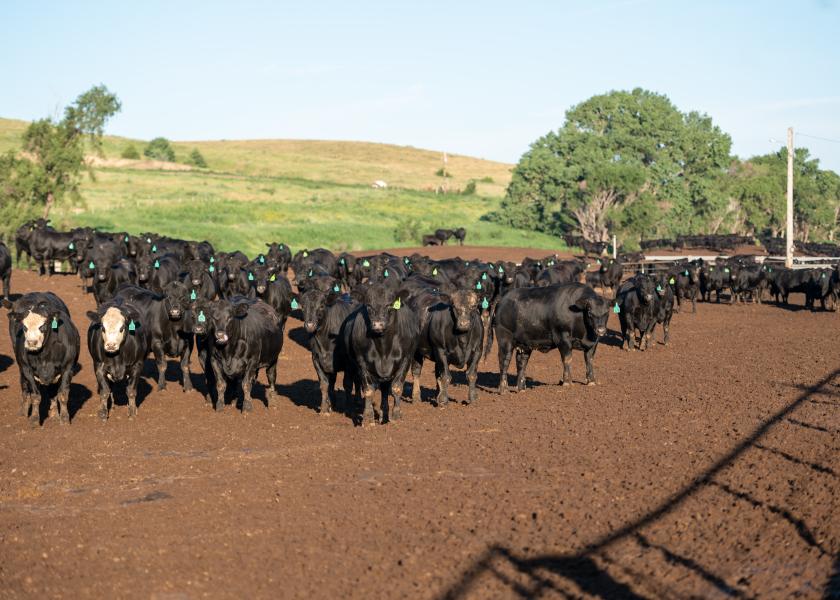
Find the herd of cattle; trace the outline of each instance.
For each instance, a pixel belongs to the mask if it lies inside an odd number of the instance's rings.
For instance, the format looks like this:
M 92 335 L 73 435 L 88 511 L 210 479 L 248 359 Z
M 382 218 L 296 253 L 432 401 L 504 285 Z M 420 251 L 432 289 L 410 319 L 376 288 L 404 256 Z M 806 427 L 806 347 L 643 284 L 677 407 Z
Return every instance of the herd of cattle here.
M 458 240 L 459 245 L 463 245 L 466 237 L 466 230 L 463 228 L 459 228 L 455 229 L 438 229 L 432 234 L 422 235 L 422 245 L 426 246 L 445 245 L 448 240 L 453 237 Z
M 611 312 L 619 318 L 623 348 L 647 349 L 659 324 L 667 346 L 671 317 L 684 301 L 710 300 L 728 289 L 734 302 L 761 301 L 768 292 L 786 304 L 791 292 L 804 292 L 808 307 L 835 302 L 840 289 L 840 268 L 791 270 L 755 263 L 752 257 L 737 256 L 712 262 L 680 260 L 667 265 L 646 265 L 628 278 L 619 259 L 560 260 L 553 256 L 514 263 L 455 259 L 433 260 L 416 252 L 413 256 L 335 254 L 322 248 L 294 252 L 283 243 L 266 243 L 266 251 L 251 259 L 241 252 L 218 252 L 207 242 L 179 240 L 153 234 L 104 233 L 85 228 L 59 233 L 42 220 L 25 223 L 16 234 L 17 262 L 23 255 L 38 262 L 42 274 L 52 273 L 55 260 L 67 261 L 81 277 L 83 290 L 92 292 L 98 310 L 89 312 L 87 347 L 93 362 L 100 401 L 99 416 L 107 420 L 113 385 L 125 381 L 129 416 L 136 415 L 137 384 L 148 354 L 155 356 L 159 389 L 164 389 L 167 357 L 180 360 L 182 389 L 191 390 L 190 358 L 195 347 L 207 386 L 206 401 L 224 411 L 228 387 L 241 383 L 242 411 L 252 411 L 252 388 L 261 369 L 267 374 L 267 404 L 275 402 L 277 365 L 288 317 L 294 312 L 310 337 L 311 360 L 320 383 L 322 414 L 339 407 L 361 424 L 399 419 L 401 397 L 409 371 L 413 374 L 412 398 L 420 399 L 419 376 L 425 359 L 434 363 L 438 406 L 447 404 L 451 366 L 466 370 L 469 403 L 475 400 L 478 365 L 497 342 L 500 371 L 499 392 L 508 391 L 507 368 L 515 353 L 517 391 L 525 387 L 525 372 L 531 352 L 558 348 L 564 365 L 560 384 L 571 383 L 570 362 L 573 348 L 584 352 L 587 385 L 595 382 L 593 358 Z M 65 303 L 53 293 L 31 292 L 9 301 L 10 251 L 0 242 L 0 267 L 13 349 L 20 373 L 21 413 L 37 426 L 42 396 L 50 397 L 50 413 L 69 423 L 67 402 L 80 351 L 80 335 Z M 381 392 L 381 411 L 374 410 L 374 391 Z M 341 374 L 344 394 L 336 395 L 335 384 Z M 389 411 L 388 395 L 393 395 L 393 409 Z M 286 277 L 291 268 L 294 287 Z

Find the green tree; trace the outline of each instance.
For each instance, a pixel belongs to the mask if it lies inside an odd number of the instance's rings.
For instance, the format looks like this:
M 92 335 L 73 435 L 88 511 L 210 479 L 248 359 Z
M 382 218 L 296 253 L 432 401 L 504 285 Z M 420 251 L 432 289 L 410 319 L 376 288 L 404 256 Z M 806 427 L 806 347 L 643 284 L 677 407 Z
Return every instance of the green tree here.
M 563 127 L 538 139 L 518 162 L 500 211 L 490 218 L 556 234 L 576 227 L 589 239 L 605 241 L 611 229 L 632 236 L 664 234 L 703 225 L 726 204 L 721 183 L 730 160 L 731 140 L 704 115 L 694 112 L 687 114 L 680 113 L 666 96 L 640 89 L 629 92 L 615 91 L 594 97 L 568 110 Z
M 149 159 L 171 162 L 175 162 L 175 153 L 169 141 L 163 137 L 157 137 L 149 142 L 143 153 Z
M 139 159 L 140 155 L 137 149 L 134 144 L 130 144 L 123 150 L 121 154 L 121 158 L 135 160 Z
M 207 168 L 207 164 L 203 156 L 197 148 L 194 148 L 189 156 L 188 162 L 194 166 L 201 168 Z
M 103 84 L 92 88 L 78 97 L 75 102 L 65 109 L 64 118 L 56 123 L 48 118 L 35 121 L 29 125 L 22 138 L 25 157 L 35 165 L 26 165 L 19 160 L 12 170 L 16 172 L 22 169 L 26 172 L 24 179 L 29 180 L 38 194 L 34 201 L 44 204 L 44 219 L 48 216 L 53 205 L 67 196 L 78 199 L 78 189 L 83 169 L 93 178 L 93 173 L 84 161 L 84 140 L 88 139 L 96 151 L 101 153 L 101 140 L 106 122 L 122 108 L 119 100 Z

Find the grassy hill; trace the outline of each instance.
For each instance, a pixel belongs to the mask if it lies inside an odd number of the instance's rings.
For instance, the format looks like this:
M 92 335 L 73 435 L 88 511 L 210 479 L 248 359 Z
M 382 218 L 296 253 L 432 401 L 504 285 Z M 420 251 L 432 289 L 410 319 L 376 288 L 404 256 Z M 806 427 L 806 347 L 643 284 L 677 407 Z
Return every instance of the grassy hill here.
M 507 228 L 480 219 L 498 206 L 510 178 L 510 164 L 449 154 L 447 168 L 454 175 L 445 182 L 450 190 L 463 189 L 469 181 L 476 181 L 477 193 L 469 196 L 433 193 L 445 181 L 434 173 L 442 166 L 442 153 L 400 146 L 362 142 L 275 140 L 174 142 L 179 161 L 197 147 L 206 158 L 209 169 L 166 170 L 144 161 L 117 161 L 123 149 L 133 143 L 141 153 L 145 142 L 110 136 L 104 140 L 105 163 L 95 169 L 95 181 L 84 181 L 82 206 L 60 206 L 53 217 L 62 227 L 85 225 L 132 232 L 155 231 L 168 235 L 209 240 L 221 249 L 237 248 L 254 254 L 266 240 L 283 241 L 295 248 L 304 246 L 354 250 L 419 245 L 419 235 L 441 227 L 467 227 L 469 244 L 563 249 L 563 242 L 545 234 Z M 27 123 L 0 118 L 0 152 L 19 147 L 19 139 Z M 380 178 L 390 185 L 386 190 L 372 189 L 370 184 Z

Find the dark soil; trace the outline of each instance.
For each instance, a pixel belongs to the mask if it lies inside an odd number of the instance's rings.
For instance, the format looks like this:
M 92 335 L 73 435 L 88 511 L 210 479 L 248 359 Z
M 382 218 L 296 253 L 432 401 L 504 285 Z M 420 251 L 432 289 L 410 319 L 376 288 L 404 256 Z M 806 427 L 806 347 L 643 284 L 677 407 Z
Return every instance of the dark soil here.
M 452 402 L 445 410 L 433 406 L 433 368 L 423 369 L 423 403 L 404 402 L 402 422 L 361 429 L 343 414 L 318 415 L 319 391 L 299 321 L 290 319 L 278 376 L 280 400 L 272 410 L 259 402 L 248 416 L 230 408 L 219 416 L 206 407 L 201 391 L 182 394 L 172 360 L 165 393 L 153 389 L 154 365 L 149 361 L 137 420 L 130 421 L 122 399 L 104 424 L 96 416 L 98 401 L 86 347 L 72 388 L 72 424 L 64 428 L 51 419 L 34 431 L 18 413 L 19 386 L 7 333 L 0 340 L 0 597 L 300 598 L 490 598 L 503 597 L 706 598 L 833 598 L 840 594 L 840 364 L 838 360 L 839 314 L 776 307 L 699 304 L 697 313 L 675 315 L 670 346 L 632 353 L 620 351 L 614 331 L 595 357 L 599 386 L 583 386 L 583 357 L 575 353 L 572 386 L 557 386 L 562 371 L 558 352 L 532 356 L 528 391 L 501 397 L 493 393 L 498 381 L 495 353 L 480 367 L 480 399 L 470 407 Z M 92 297 L 82 295 L 76 276 L 43 277 L 15 271 L 14 291 L 53 290 L 68 302 L 77 325 L 85 331 Z M 543 256 L 547 252 L 449 247 L 446 255 L 499 257 Z M 450 390 L 455 400 L 466 399 L 465 379 L 459 374 Z

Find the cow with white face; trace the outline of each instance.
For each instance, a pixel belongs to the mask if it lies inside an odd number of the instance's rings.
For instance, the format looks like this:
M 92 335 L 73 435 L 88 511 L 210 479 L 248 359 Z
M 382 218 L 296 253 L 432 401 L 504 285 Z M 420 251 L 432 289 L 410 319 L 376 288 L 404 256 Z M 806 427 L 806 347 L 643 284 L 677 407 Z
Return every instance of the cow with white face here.
M 59 297 L 51 293 L 34 292 L 25 295 L 12 304 L 7 300 L 3 300 L 3 306 L 9 309 L 10 335 L 20 372 L 21 398 L 20 415 L 29 416 L 31 426 L 38 426 L 40 422 L 40 406 L 42 397 L 52 385 L 58 384 L 57 394 L 50 401 L 49 415 L 54 417 L 57 411 L 62 424 L 69 423 L 68 400 L 71 380 L 78 360 L 80 344 L 79 334 L 70 317 L 67 307 Z
M 119 297 L 100 306 L 98 312 L 90 311 L 87 314 L 92 323 L 88 331 L 88 347 L 94 364 L 94 368 L 101 405 L 98 414 L 101 419 L 107 420 L 109 412 L 108 402 L 112 395 L 112 384 L 126 381 L 126 391 L 129 408 L 129 417 L 133 418 L 137 412 L 136 400 L 137 386 L 144 361 L 150 350 L 150 329 L 142 317 L 142 311 Z

